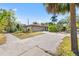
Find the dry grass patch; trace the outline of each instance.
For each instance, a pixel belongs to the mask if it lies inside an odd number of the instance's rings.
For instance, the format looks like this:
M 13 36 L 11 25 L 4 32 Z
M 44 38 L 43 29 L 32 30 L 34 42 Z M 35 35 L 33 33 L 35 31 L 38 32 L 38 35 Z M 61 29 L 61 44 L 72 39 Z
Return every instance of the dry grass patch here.
M 23 33 L 19 32 L 21 33 L 14 33 L 12 34 L 18 37 L 18 38 L 23 39 L 35 36 L 42 34 L 44 33 L 36 32 L 27 33 Z
M 6 44 L 6 36 L 5 38 L 4 34 L 0 34 L 0 45 L 4 44 L 5 42 Z
M 62 41 L 58 48 L 58 55 L 69 56 L 74 56 L 75 55 L 71 50 L 71 42 L 70 37 L 67 36 L 63 38 L 63 43 Z M 78 39 L 78 41 L 79 41 L 79 40 Z M 78 43 L 78 45 L 79 45 L 79 44 Z

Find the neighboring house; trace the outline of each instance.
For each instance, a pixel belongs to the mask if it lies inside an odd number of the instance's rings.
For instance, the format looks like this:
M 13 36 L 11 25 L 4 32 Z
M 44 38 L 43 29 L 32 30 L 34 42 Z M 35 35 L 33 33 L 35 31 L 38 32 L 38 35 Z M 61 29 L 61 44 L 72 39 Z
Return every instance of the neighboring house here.
M 26 29 L 27 31 L 30 27 L 32 30 L 33 31 L 48 31 L 48 26 L 46 25 L 41 25 L 37 24 L 34 24 L 30 25 L 24 26 Z

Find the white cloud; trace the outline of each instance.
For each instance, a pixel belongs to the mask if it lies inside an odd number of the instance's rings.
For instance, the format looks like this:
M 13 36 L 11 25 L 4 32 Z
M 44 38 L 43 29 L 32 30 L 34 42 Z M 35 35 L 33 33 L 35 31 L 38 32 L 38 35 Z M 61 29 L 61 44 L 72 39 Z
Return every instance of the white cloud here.
M 13 11 L 17 11 L 17 8 L 14 8 Z

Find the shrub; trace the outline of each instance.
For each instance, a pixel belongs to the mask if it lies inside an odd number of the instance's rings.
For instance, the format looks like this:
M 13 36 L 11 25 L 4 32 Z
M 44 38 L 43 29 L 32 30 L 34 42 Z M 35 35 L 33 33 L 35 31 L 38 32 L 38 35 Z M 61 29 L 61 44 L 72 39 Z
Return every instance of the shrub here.
M 57 32 L 57 25 L 53 24 L 54 25 L 49 25 L 48 27 L 48 31 L 51 32 Z

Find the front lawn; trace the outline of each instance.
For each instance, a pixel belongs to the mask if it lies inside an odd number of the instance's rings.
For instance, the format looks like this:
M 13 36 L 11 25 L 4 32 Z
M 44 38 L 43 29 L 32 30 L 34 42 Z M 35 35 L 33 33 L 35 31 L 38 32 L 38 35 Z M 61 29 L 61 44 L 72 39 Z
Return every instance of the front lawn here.
M 21 39 L 23 39 L 35 36 L 43 34 L 44 33 L 39 32 L 35 32 L 27 33 L 23 33 L 19 32 L 18 34 L 17 32 L 12 34 Z
M 71 42 L 70 37 L 66 36 L 65 38 L 64 36 L 63 43 L 62 41 L 58 48 L 58 55 L 60 55 L 63 56 L 61 55 L 66 56 L 75 56 L 75 55 L 71 50 Z M 79 43 L 79 40 L 78 41 Z M 79 44 L 78 43 L 78 45 L 79 45 Z
M 5 38 L 4 34 L 0 34 L 0 45 L 1 45 L 6 43 L 6 36 Z

